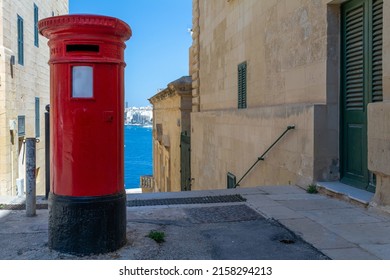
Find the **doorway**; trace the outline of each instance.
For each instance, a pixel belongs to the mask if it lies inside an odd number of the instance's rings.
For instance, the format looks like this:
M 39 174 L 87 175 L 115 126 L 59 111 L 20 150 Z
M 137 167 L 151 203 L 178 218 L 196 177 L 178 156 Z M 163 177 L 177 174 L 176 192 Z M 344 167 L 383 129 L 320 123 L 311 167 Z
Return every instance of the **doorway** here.
M 367 162 L 367 105 L 371 102 L 380 102 L 383 100 L 382 95 L 382 36 L 383 0 L 351 0 L 341 6 L 341 43 L 342 87 L 341 114 L 342 118 L 341 129 L 341 182 L 373 192 L 375 192 L 375 179 L 372 174 L 368 171 Z

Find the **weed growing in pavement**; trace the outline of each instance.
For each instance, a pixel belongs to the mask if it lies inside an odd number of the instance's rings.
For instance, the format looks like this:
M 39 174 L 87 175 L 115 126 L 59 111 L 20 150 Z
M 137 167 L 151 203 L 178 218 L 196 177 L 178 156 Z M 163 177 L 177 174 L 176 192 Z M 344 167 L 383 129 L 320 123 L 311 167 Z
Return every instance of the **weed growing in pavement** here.
M 318 193 L 318 190 L 316 185 L 314 184 L 310 184 L 307 188 L 307 193 L 314 194 Z
M 163 232 L 157 231 L 151 230 L 153 231 L 150 231 L 147 237 L 151 238 L 152 239 L 158 243 L 166 242 L 165 241 L 165 233 Z

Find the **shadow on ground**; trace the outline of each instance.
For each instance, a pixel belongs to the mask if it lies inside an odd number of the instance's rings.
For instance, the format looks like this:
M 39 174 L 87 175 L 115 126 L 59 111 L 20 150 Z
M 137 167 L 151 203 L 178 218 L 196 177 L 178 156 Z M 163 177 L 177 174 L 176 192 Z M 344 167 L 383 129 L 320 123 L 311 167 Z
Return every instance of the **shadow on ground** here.
M 49 250 L 47 244 L 48 210 L 38 210 L 36 217 L 31 218 L 25 217 L 24 211 L 12 211 L 6 216 L 1 219 L 2 226 L 0 230 L 0 259 L 93 259 L 111 260 L 116 259 L 171 260 L 226 260 L 230 259 L 245 260 L 322 260 L 328 258 L 312 246 L 272 219 L 266 219 L 253 209 L 242 203 L 225 204 L 201 206 L 196 205 L 174 206 L 127 207 L 127 244 L 118 251 L 106 254 L 80 257 L 61 253 Z M 158 243 L 147 237 L 151 230 L 157 230 L 165 233 L 165 242 Z

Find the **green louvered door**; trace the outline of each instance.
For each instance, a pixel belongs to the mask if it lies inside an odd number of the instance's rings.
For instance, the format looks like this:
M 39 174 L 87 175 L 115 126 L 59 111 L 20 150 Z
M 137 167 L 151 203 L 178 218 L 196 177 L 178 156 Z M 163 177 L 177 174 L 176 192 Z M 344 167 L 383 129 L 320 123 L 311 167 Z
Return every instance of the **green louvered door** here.
M 370 190 L 370 178 L 367 166 L 367 104 L 370 102 L 378 102 L 382 101 L 382 9 L 383 5 L 382 0 L 354 0 L 348 2 L 342 6 L 342 76 L 342 152 L 342 181 L 348 184 L 361 188 Z
M 192 184 L 191 177 L 191 150 L 190 137 L 186 133 L 182 133 L 181 136 L 181 141 L 180 145 L 181 155 L 180 171 L 181 175 L 181 191 L 191 191 L 191 182 Z

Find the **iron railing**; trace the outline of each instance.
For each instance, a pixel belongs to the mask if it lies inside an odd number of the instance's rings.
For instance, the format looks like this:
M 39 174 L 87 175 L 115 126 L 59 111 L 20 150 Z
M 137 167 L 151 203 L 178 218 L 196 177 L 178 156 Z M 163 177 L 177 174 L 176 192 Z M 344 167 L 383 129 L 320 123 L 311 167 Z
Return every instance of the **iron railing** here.
M 140 177 L 140 182 L 141 188 L 150 189 L 152 189 L 154 187 L 153 182 L 153 176 L 151 175 L 144 175 Z
M 286 129 L 273 143 L 258 159 L 256 161 L 247 171 L 235 185 L 235 188 L 240 185 L 239 184 L 248 174 L 257 164 L 260 161 L 264 161 L 265 158 L 264 158 L 267 153 L 284 137 L 287 132 L 293 129 L 295 129 L 295 125 L 291 125 L 286 128 Z

